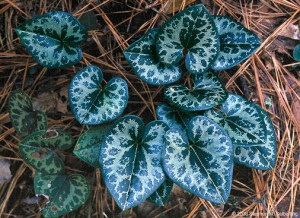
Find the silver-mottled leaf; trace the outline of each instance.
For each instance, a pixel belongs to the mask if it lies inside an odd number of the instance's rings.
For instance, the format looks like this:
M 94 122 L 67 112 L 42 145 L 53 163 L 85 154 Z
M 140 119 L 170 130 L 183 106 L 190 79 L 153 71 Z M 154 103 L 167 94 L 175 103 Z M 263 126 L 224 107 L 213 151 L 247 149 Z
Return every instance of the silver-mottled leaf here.
M 265 126 L 266 126 L 267 135 L 266 142 L 263 144 L 258 145 L 249 147 L 239 147 L 235 146 L 234 156 L 234 160 L 235 162 L 248 167 L 257 169 L 262 170 L 268 170 L 272 169 L 275 165 L 276 161 L 276 154 L 277 150 L 276 141 L 276 136 L 274 130 L 273 124 L 268 115 L 267 112 L 257 106 L 263 117 Z
M 123 210 L 136 206 L 147 199 L 165 180 L 165 176 L 160 163 L 162 146 L 164 146 L 163 137 L 168 129 L 168 127 L 163 121 L 154 121 L 150 123 L 144 129 L 144 124 L 140 118 L 132 115 L 121 118 L 114 123 L 111 129 L 104 138 L 100 153 L 100 166 L 103 177 L 104 180 L 108 189 L 118 205 Z
M 259 38 L 251 31 L 247 29 L 241 24 L 233 19 L 229 17 L 221 16 L 215 16 L 214 21 L 216 25 L 220 39 L 220 51 L 218 57 L 214 63 L 211 68 L 215 70 L 225 70 L 231 68 L 246 59 L 254 53 L 261 44 Z
M 166 65 L 160 62 L 156 54 L 155 41 L 158 30 L 157 28 L 151 30 L 145 34 L 142 38 L 132 44 L 124 51 L 124 55 L 133 70 L 141 79 L 147 83 L 154 85 L 163 85 L 172 83 L 180 79 L 182 72 L 181 68 L 177 65 Z
M 163 206 L 168 200 L 171 193 L 173 187 L 173 183 L 170 179 L 166 178 L 166 179 L 162 185 L 150 196 L 147 200 L 159 206 Z
M 99 67 L 93 66 L 87 66 L 76 74 L 72 80 L 70 85 L 69 92 L 69 99 L 71 108 L 74 115 L 78 122 L 82 124 L 86 124 L 95 125 L 105 123 L 111 121 L 115 119 L 122 114 L 127 105 L 128 99 L 128 88 L 127 84 L 125 80 L 121 78 L 112 78 L 106 85 L 103 89 L 99 88 L 103 78 L 102 73 Z
M 78 21 L 75 17 L 68 13 L 60 11 L 54 11 L 31 19 L 23 23 L 16 28 L 16 31 L 27 51 L 32 54 L 33 58 L 41 65 L 50 68 L 61 68 L 73 65 L 79 62 L 82 56 L 81 50 L 78 44 L 86 39 L 87 35 L 87 31 Z
M 225 88 L 214 73 L 209 71 L 194 75 L 194 87 L 191 91 L 187 86 L 181 85 L 176 85 L 170 86 L 166 88 L 164 93 L 167 100 L 173 105 L 183 110 L 192 111 L 206 110 L 215 106 L 223 103 L 227 98 L 228 94 Z
M 185 64 L 187 69 L 190 73 L 199 74 L 209 69 L 214 62 L 219 51 L 219 37 L 213 19 L 203 5 L 194 5 L 178 13 L 163 24 L 158 33 L 157 38 L 157 43 L 156 45 L 158 56 L 161 62 L 171 65 L 178 63 L 184 56 L 185 51 L 187 52 L 185 59 Z
M 184 133 L 177 130 L 169 130 L 165 135 L 166 145 L 163 151 L 162 161 L 164 170 L 170 179 L 175 183 L 181 187 L 200 197 L 215 203 L 220 203 L 224 204 L 227 201 L 231 188 L 233 168 L 233 149 L 231 141 L 226 132 L 221 127 L 211 120 L 202 116 L 197 116 L 190 121 L 188 129 L 188 136 Z
M 257 108 L 255 104 L 249 102 L 242 97 L 235 94 L 230 93 L 227 99 L 220 107 L 221 111 L 215 109 L 211 109 L 205 112 L 205 115 L 213 120 L 226 130 L 230 137 L 234 146 L 253 146 L 262 144 L 266 143 L 266 129 L 264 120 L 260 112 Z

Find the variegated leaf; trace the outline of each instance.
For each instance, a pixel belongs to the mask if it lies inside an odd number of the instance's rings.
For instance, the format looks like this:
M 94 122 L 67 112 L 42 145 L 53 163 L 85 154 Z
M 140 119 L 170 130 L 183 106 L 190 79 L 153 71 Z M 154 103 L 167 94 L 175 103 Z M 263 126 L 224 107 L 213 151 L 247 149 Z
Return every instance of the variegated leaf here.
M 65 150 L 69 148 L 73 145 L 73 140 L 71 136 L 65 132 L 61 131 L 53 130 L 41 131 L 37 131 L 29 135 L 25 138 L 19 143 L 19 151 L 20 155 L 25 161 L 36 169 L 43 173 L 48 174 L 59 174 L 64 172 L 64 164 L 60 157 L 53 151 L 54 149 Z
M 165 175 L 162 169 L 160 161 L 161 157 L 161 151 L 164 144 L 163 138 L 168 128 L 167 124 L 161 121 L 154 121 L 150 123 L 144 129 L 144 123 L 139 117 L 133 116 L 125 116 L 114 123 L 111 129 L 107 134 L 102 143 L 100 154 L 100 166 L 103 177 L 104 180 L 108 189 L 118 205 L 123 210 L 136 206 L 147 199 L 165 180 Z
M 147 83 L 154 85 L 163 85 L 172 83 L 180 79 L 182 72 L 181 68 L 177 65 L 166 65 L 160 62 L 157 56 L 156 52 L 155 41 L 158 30 L 159 29 L 155 28 L 146 33 L 142 38 L 132 44 L 124 51 L 124 55 L 133 70 L 141 79 Z
M 114 78 L 109 81 L 103 89 L 99 87 L 101 83 L 103 78 L 102 72 L 99 67 L 93 66 L 87 66 L 82 70 L 77 73 L 72 80 L 70 85 L 69 92 L 69 99 L 71 108 L 74 115 L 78 122 L 82 124 L 86 124 L 95 125 L 105 123 L 111 121 L 115 119 L 122 114 L 127 105 L 128 99 L 128 88 L 127 84 L 125 80 L 121 78 Z
M 167 104 L 162 103 L 158 105 L 156 109 L 156 112 L 158 119 L 164 121 L 170 128 L 171 129 L 177 129 L 181 131 L 185 131 L 188 125 L 188 122 L 195 116 L 200 115 L 199 112 L 184 111 Z
M 241 24 L 233 19 L 229 17 L 221 16 L 215 16 L 214 21 L 216 25 L 220 39 L 220 51 L 218 56 L 211 68 L 215 70 L 225 70 L 231 68 L 246 59 L 254 53 L 261 44 L 259 38 L 251 31 L 247 29 Z
M 216 75 L 215 75 L 210 71 L 209 71 L 194 75 L 194 87 L 191 91 L 187 86 L 181 85 L 176 85 L 170 86 L 166 88 L 164 93 L 167 100 L 173 105 L 183 110 L 192 111 L 206 110 L 222 103 L 225 101 L 228 95 L 226 89 L 219 80 Z
M 205 112 L 205 116 L 206 116 L 213 120 L 226 130 L 228 134 L 232 141 L 233 145 L 238 146 L 253 146 L 267 143 L 266 142 L 266 130 L 265 123 L 263 117 L 260 112 L 257 108 L 255 104 L 249 102 L 242 97 L 235 94 L 230 93 L 227 99 L 220 107 L 221 111 L 215 109 L 211 109 Z
M 43 195 L 48 197 L 49 201 L 46 206 L 42 211 L 44 217 L 57 217 L 68 213 L 80 207 L 88 199 L 90 192 L 90 187 L 86 180 L 83 176 L 79 174 L 65 175 L 47 175 L 37 172 L 34 177 L 34 190 L 36 195 Z
M 159 206 L 163 206 L 168 200 L 171 193 L 173 187 L 173 183 L 170 179 L 166 178 L 166 179 L 162 185 L 150 196 L 147 200 Z
M 86 39 L 87 35 L 86 29 L 79 23 L 75 17 L 68 13 L 60 11 L 54 11 L 31 19 L 23 23 L 16 28 L 16 31 L 27 51 L 32 54 L 33 58 L 41 65 L 50 68 L 61 68 L 73 65 L 79 62 L 82 56 L 81 50 L 78 44 Z
M 219 50 L 219 37 L 213 19 L 203 5 L 194 5 L 178 13 L 163 24 L 158 33 L 156 46 L 159 59 L 163 63 L 170 65 L 178 63 L 185 56 L 185 64 L 187 69 L 190 73 L 197 74 L 204 72 L 211 67 L 217 57 Z
M 267 135 L 266 142 L 263 144 L 258 145 L 249 147 L 239 147 L 235 146 L 234 157 L 234 161 L 239 164 L 244 165 L 248 167 L 257 169 L 262 170 L 269 170 L 273 168 L 274 168 L 276 161 L 277 145 L 276 147 L 276 136 L 274 130 L 273 124 L 268 115 L 267 112 L 257 106 L 258 109 L 261 113 L 264 120 L 264 124 L 266 127 Z
M 163 151 L 162 161 L 164 170 L 170 179 L 175 183 L 184 189 L 200 197 L 215 203 L 220 203 L 224 204 L 227 201 L 231 188 L 233 168 L 233 149 L 231 141 L 226 132 L 221 127 L 211 120 L 202 116 L 197 116 L 190 121 L 188 129 L 188 135 L 177 130 L 169 130 L 166 134 L 166 145 Z
M 108 130 L 110 126 L 108 125 L 101 125 L 103 126 L 98 126 L 90 129 L 83 134 L 79 137 L 73 151 L 75 155 L 87 163 L 96 168 L 100 168 L 99 163 L 100 149 L 102 142 L 102 140 Z
M 24 136 L 29 134 L 35 131 L 48 129 L 47 128 L 48 124 L 47 118 L 44 112 L 40 111 L 34 111 L 32 107 L 32 102 L 29 96 L 24 92 L 20 90 L 19 90 L 12 92 L 12 93 L 9 98 L 8 103 L 8 107 L 10 118 L 11 121 L 13 126 L 16 130 L 19 135 Z

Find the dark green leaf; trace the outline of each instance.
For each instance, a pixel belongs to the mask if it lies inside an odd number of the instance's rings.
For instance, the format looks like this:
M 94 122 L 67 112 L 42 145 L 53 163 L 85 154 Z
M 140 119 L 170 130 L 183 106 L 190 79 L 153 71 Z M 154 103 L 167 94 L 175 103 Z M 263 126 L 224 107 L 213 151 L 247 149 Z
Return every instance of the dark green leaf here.
M 48 129 L 47 128 L 48 125 L 47 118 L 44 112 L 40 111 L 34 111 L 32 107 L 32 103 L 30 97 L 24 92 L 20 90 L 19 90 L 12 92 L 12 93 L 9 98 L 8 103 L 8 107 L 10 118 L 11 121 L 13 126 L 16 130 L 19 135 L 24 136 L 29 134 L 35 131 Z
M 161 62 L 169 65 L 173 65 L 179 63 L 186 53 L 185 60 L 185 64 L 188 71 L 195 74 L 200 74 L 209 69 L 217 57 L 219 50 L 219 37 L 213 19 L 203 5 L 194 5 L 178 13 L 163 24 L 158 33 L 156 46 L 158 55 Z
M 41 65 L 50 68 L 61 68 L 73 65 L 79 62 L 82 56 L 81 50 L 78 44 L 86 39 L 87 35 L 87 31 L 78 21 L 75 17 L 68 13 L 60 11 L 54 11 L 31 19 L 23 23 L 16 28 L 16 31 L 27 51 L 32 54 L 33 58 Z
M 66 175 L 44 175 L 37 171 L 34 178 L 34 190 L 36 195 L 42 195 L 46 196 L 49 200 L 45 207 L 42 211 L 44 217 L 57 217 L 68 213 L 80 207 L 88 198 L 90 193 L 90 189 L 89 185 L 86 180 L 83 176 L 78 174 Z
M 177 65 L 166 65 L 160 62 L 157 57 L 155 45 L 155 40 L 158 30 L 159 29 L 152 29 L 147 33 L 140 39 L 131 45 L 124 51 L 124 55 L 130 65 L 136 74 L 138 76 L 147 83 L 154 85 L 160 85 L 169 84 L 176 81 L 180 79 L 182 72 L 181 68 Z
M 99 163 L 100 149 L 102 142 L 102 140 L 108 130 L 110 126 L 108 125 L 103 125 L 105 126 L 100 126 L 92 128 L 87 131 L 79 137 L 73 151 L 77 157 L 78 157 L 87 163 L 96 168 L 100 168 Z
M 293 52 L 293 56 L 296 61 L 300 61 L 300 44 L 299 44 L 294 48 Z
M 159 206 L 163 206 L 168 200 L 171 193 L 173 187 L 173 183 L 170 179 L 166 178 L 166 179 L 162 185 L 150 196 L 147 200 Z

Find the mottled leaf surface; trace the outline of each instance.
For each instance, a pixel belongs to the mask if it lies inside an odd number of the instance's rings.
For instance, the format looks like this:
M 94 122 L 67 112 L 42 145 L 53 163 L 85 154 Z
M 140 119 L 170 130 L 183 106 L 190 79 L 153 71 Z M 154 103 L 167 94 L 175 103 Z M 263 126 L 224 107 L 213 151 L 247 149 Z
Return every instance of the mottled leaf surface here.
M 79 174 L 65 175 L 44 175 L 39 172 L 37 172 L 34 177 L 34 190 L 36 195 L 41 195 L 48 196 L 49 200 L 45 207 L 42 211 L 44 217 L 57 217 L 68 213 L 80 207 L 88 198 L 90 193 L 90 189 L 89 185 L 86 180 L 83 176 Z
M 147 199 L 165 180 L 165 175 L 162 169 L 160 161 L 162 148 L 164 145 L 163 137 L 168 129 L 168 125 L 161 121 L 152 121 L 145 128 L 143 122 L 139 117 L 133 116 L 125 116 L 114 123 L 111 129 L 107 134 L 102 143 L 100 154 L 100 166 L 103 177 L 104 180 L 108 189 L 118 205 L 123 210 L 136 206 Z
M 220 51 L 216 60 L 211 68 L 215 70 L 225 70 L 231 68 L 246 59 L 254 53 L 261 44 L 259 38 L 251 31 L 247 29 L 241 24 L 233 19 L 229 17 L 223 16 L 215 16 L 214 21 L 217 28 L 220 39 Z
M 110 126 L 106 125 L 102 125 L 104 126 L 98 126 L 90 129 L 80 136 L 77 141 L 73 151 L 75 155 L 87 163 L 96 168 L 100 167 L 99 163 L 100 149 L 102 142 L 102 140 L 108 130 Z
M 105 123 L 113 120 L 117 118 L 123 112 L 127 105 L 128 99 L 128 88 L 127 84 L 125 80 L 121 78 L 112 78 L 101 90 L 100 86 L 103 78 L 102 72 L 99 67 L 93 66 L 87 66 L 82 70 L 77 73 L 73 78 L 70 85 L 69 92 L 69 99 L 71 108 L 74 115 L 78 122 L 82 124 L 86 124 L 95 125 Z
M 232 141 L 233 145 L 238 146 L 251 146 L 258 145 L 266 143 L 266 130 L 265 123 L 263 117 L 258 109 L 255 104 L 251 103 L 242 97 L 238 95 L 230 93 L 227 99 L 220 107 L 221 111 L 215 109 L 211 109 L 205 112 L 205 116 L 206 116 L 213 120 L 226 130 L 228 134 Z
M 150 196 L 147 200 L 159 206 L 163 206 L 168 200 L 171 193 L 173 186 L 173 181 L 167 178 L 166 179 L 160 187 Z
M 19 135 L 24 136 L 38 130 L 42 130 L 47 129 L 48 123 L 47 118 L 44 112 L 40 111 L 34 111 L 32 107 L 32 102 L 29 96 L 24 92 L 20 90 L 19 90 L 12 92 L 12 93 L 9 98 L 8 103 L 8 107 L 10 118 L 11 121 L 13 126 L 16 130 Z
M 196 5 L 187 8 L 184 10 L 178 13 L 163 24 L 158 33 L 156 46 L 159 59 L 163 63 L 170 65 L 176 64 L 185 57 L 185 64 L 187 69 L 190 73 L 199 74 L 209 69 L 217 57 L 219 50 L 219 37 L 213 19 L 203 5 Z
M 234 160 L 235 162 L 248 167 L 257 169 L 262 170 L 269 170 L 273 168 L 274 168 L 276 161 L 277 145 L 276 147 L 276 137 L 273 125 L 266 111 L 262 109 L 257 106 L 258 109 L 261 113 L 264 120 L 264 124 L 266 127 L 267 136 L 266 141 L 264 144 L 248 147 L 239 147 L 235 146 L 234 155 Z
M 166 142 L 166 146 L 163 150 L 163 154 L 162 161 L 164 170 L 170 179 L 175 183 L 184 189 L 200 197 L 215 203 L 220 203 L 224 204 L 227 200 L 231 189 L 233 166 L 233 148 L 230 139 L 225 131 L 221 127 L 211 120 L 202 116 L 197 116 L 190 121 L 188 129 L 188 134 L 186 134 L 177 130 L 169 130 L 166 134 L 165 138 Z
M 181 110 L 168 104 L 162 103 L 157 106 L 156 111 L 156 112 L 158 119 L 166 123 L 170 128 L 171 129 L 177 129 L 181 131 L 185 131 L 187 127 L 190 120 L 195 116 L 200 115 L 200 114 L 196 112 L 186 111 Z
M 124 51 L 124 55 L 126 59 L 136 74 L 138 76 L 147 83 L 154 85 L 163 85 L 172 83 L 180 79 L 182 72 L 181 68 L 177 65 L 166 65 L 160 62 L 157 56 L 156 52 L 155 41 L 158 30 L 159 29 L 155 28 L 146 33 L 142 38 L 132 44 Z
M 37 62 L 43 66 L 50 68 L 61 68 L 73 65 L 79 62 L 82 56 L 81 50 L 78 44 L 86 39 L 87 35 L 86 29 L 79 23 L 77 19 L 70 14 L 62 11 L 54 11 L 31 19 L 23 23 L 16 28 L 16 32 L 20 38 L 21 43 L 25 46 L 26 50 L 30 53 Z
M 226 100 L 228 94 L 225 88 L 214 73 L 210 71 L 208 71 L 201 74 L 196 74 L 193 79 L 194 81 L 194 86 L 192 90 L 187 87 L 188 86 L 182 85 L 173 85 L 166 88 L 164 93 L 167 100 L 173 105 L 183 110 L 192 111 L 206 110 L 222 103 Z

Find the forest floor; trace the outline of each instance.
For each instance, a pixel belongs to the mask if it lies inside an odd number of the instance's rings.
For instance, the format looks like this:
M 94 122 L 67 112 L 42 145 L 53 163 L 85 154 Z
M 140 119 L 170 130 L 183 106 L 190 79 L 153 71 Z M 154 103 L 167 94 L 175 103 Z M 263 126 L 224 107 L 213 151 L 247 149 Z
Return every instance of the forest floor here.
M 176 218 L 182 217 L 300 217 L 300 90 L 300 63 L 295 61 L 292 56 L 293 48 L 300 43 L 300 0 L 215 0 L 177 1 L 182 3 L 180 8 L 170 6 L 171 0 L 106 0 L 102 1 L 78 0 L 43 0 L 39 1 L 33 0 L 24 1 L 18 0 L 0 0 L 0 217 L 42 217 L 43 199 L 34 195 L 33 180 L 34 170 L 22 161 L 18 153 L 18 144 L 21 139 L 17 134 L 11 124 L 7 108 L 7 100 L 12 90 L 21 89 L 32 97 L 34 108 L 45 112 L 48 117 L 49 126 L 62 128 L 72 135 L 75 140 L 88 128 L 76 122 L 68 104 L 68 86 L 74 74 L 87 65 L 98 65 L 107 77 L 118 76 L 125 78 L 129 85 L 130 98 L 128 106 L 123 115 L 134 114 L 142 117 L 145 122 L 156 119 L 155 108 L 163 99 L 162 94 L 163 87 L 150 86 L 142 82 L 131 70 L 122 53 L 125 48 L 153 27 L 159 26 L 177 11 L 184 8 L 191 2 L 204 4 L 212 15 L 229 15 L 257 34 L 262 43 L 257 52 L 248 59 L 232 69 L 218 73 L 225 85 L 228 91 L 240 94 L 249 100 L 258 104 L 269 113 L 275 128 L 278 149 L 276 166 L 273 170 L 267 171 L 256 170 L 237 165 L 235 167 L 231 194 L 227 203 L 218 206 L 190 194 L 177 187 L 173 189 L 170 199 L 162 208 L 146 202 L 130 210 L 122 212 L 113 201 L 104 184 L 99 172 L 78 159 L 70 150 L 63 153 L 68 172 L 78 172 L 86 176 L 92 185 L 92 192 L 88 201 L 79 209 L 64 217 L 146 217 Z M 83 56 L 82 61 L 74 66 L 58 70 L 52 70 L 39 66 L 25 50 L 15 32 L 15 27 L 26 20 L 38 15 L 55 10 L 68 11 L 78 18 L 91 11 L 97 18 L 96 29 L 89 31 L 88 39 L 81 45 Z

